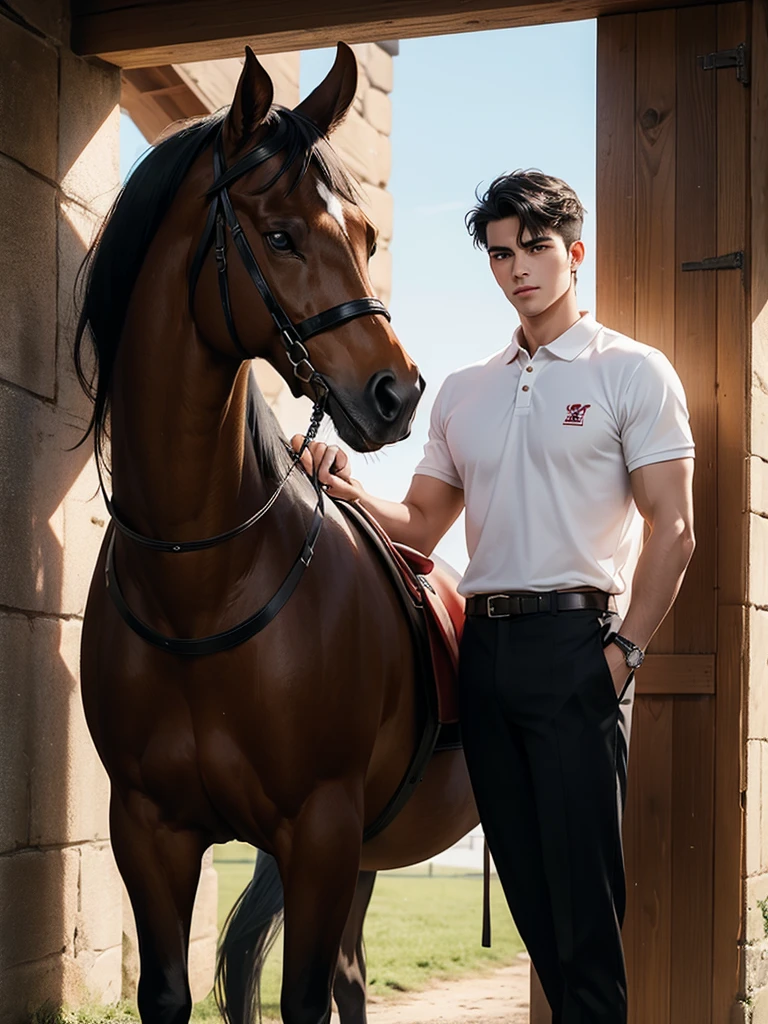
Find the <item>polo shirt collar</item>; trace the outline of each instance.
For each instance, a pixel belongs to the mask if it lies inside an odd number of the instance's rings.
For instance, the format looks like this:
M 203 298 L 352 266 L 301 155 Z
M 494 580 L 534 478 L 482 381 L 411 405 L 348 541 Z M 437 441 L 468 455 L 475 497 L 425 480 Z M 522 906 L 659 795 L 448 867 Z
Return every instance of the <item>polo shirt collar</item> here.
M 592 341 L 602 326 L 587 311 L 581 311 L 580 319 L 561 335 L 540 349 L 566 361 L 573 361 Z M 522 344 L 522 327 L 519 326 L 514 332 L 512 342 L 509 348 L 506 362 L 511 363 L 516 359 L 520 351 L 527 351 Z

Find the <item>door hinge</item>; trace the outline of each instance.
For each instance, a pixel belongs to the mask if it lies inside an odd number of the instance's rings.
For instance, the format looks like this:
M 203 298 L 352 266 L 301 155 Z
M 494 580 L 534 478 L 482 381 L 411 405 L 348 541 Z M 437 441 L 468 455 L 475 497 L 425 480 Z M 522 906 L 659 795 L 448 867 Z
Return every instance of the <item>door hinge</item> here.
M 712 52 L 708 54 L 698 56 L 697 61 L 700 68 L 704 70 L 716 70 L 736 67 L 736 80 L 747 86 L 749 82 L 749 73 L 747 61 L 746 44 L 740 43 L 735 48 Z
M 732 270 L 743 269 L 744 265 L 744 251 L 738 251 L 721 256 L 706 258 L 701 261 L 683 262 L 681 266 L 683 271 L 695 271 Z

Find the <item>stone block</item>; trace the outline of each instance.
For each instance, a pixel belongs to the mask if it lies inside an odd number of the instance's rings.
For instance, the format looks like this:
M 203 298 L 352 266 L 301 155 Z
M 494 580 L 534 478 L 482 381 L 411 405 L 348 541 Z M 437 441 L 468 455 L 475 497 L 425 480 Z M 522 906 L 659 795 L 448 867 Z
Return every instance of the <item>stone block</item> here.
M 65 194 L 75 198 L 101 216 L 109 210 L 120 184 L 119 163 L 120 72 L 118 68 L 100 61 L 89 61 L 75 56 L 66 47 L 61 50 L 61 73 L 59 119 L 60 128 L 58 162 L 58 179 Z
M 6 158 L 0 156 L 0 195 L 4 199 L 0 221 L 0 307 L 3 311 L 3 326 L 0 332 L 0 377 L 51 400 L 55 396 L 56 308 L 57 275 L 56 252 L 56 193 L 53 187 Z
M 4 6 L 14 12 L 30 26 L 45 34 L 52 42 L 68 44 L 70 27 L 68 18 L 69 4 L 61 0 L 4 0 Z
M 85 1001 L 94 1002 L 100 1005 L 115 1004 L 121 997 L 122 947 L 119 945 L 92 955 L 79 956 L 74 963 L 80 976 Z
M 768 460 L 768 375 L 765 379 L 753 369 L 750 408 L 750 428 L 749 449 L 752 454 Z
M 768 940 L 768 872 L 747 878 L 746 883 L 746 940 L 748 944 L 763 942 Z M 765 911 L 760 907 L 761 902 L 765 904 Z
M 122 973 L 121 990 L 122 998 L 134 1002 L 136 997 L 139 975 L 139 957 L 137 933 L 133 911 L 127 889 L 123 885 L 122 892 L 122 901 L 123 905 L 122 922 L 123 937 L 122 942 Z
M 389 96 L 380 90 L 372 87 L 366 91 L 363 103 L 363 116 L 377 131 L 387 136 L 391 135 L 392 123 L 392 105 Z
M 381 187 L 385 186 L 389 178 L 391 167 L 391 147 L 389 139 L 378 132 L 352 109 L 342 124 L 334 133 L 333 138 L 334 147 L 350 170 L 362 182 Z
M 0 91 L 0 151 L 54 182 L 56 177 L 59 126 L 57 121 L 58 87 L 58 54 L 53 46 L 30 31 L 4 17 L 0 23 L 0 66 L 3 70 L 2 87 Z
M 88 444 L 72 450 L 82 435 L 81 423 L 73 423 L 70 414 L 0 383 L 0 463 L 4 468 L 4 485 L 0 490 L 0 549 L 6 554 L 0 579 L 0 605 L 35 612 L 83 614 L 89 583 L 104 532 L 106 513 L 98 491 L 94 465 Z
M 86 843 L 79 847 L 81 856 L 79 890 L 79 905 L 77 919 L 77 937 L 75 943 L 75 953 L 78 958 L 85 952 L 100 953 L 121 947 L 122 941 L 123 907 L 123 884 L 109 843 Z M 102 967 L 96 972 L 100 978 L 105 974 Z M 117 983 L 120 976 L 120 968 L 118 964 Z
M 31 689 L 29 681 L 34 675 L 31 665 L 34 640 L 34 623 L 22 616 L 0 614 L 0 676 L 0 796 L 0 853 L 28 846 L 29 818 L 30 753 L 28 740 L 31 700 Z
M 299 103 L 300 95 L 299 89 L 300 81 L 300 51 L 287 51 L 289 52 L 260 55 L 259 59 L 270 75 L 275 89 L 274 98 L 275 103 L 292 109 Z
M 751 1015 L 744 1020 L 749 1024 L 768 1024 L 768 988 L 752 994 L 751 1001 Z
M 217 935 L 213 934 L 190 942 L 188 964 L 189 981 L 193 1002 L 201 1002 L 212 990 L 214 980 L 217 942 Z
M 752 513 L 750 519 L 748 595 L 749 603 L 763 607 L 768 607 L 768 519 Z
M 763 792 L 763 766 L 762 762 L 763 744 L 758 740 L 750 740 L 747 744 L 747 782 L 746 805 L 746 875 L 755 875 L 763 872 L 761 827 Z
M 369 265 L 369 272 L 374 292 L 387 304 L 391 295 L 392 281 L 392 253 L 387 249 L 380 247 L 371 259 Z
M 375 43 L 353 44 L 353 48 L 359 61 L 365 69 L 368 78 L 372 86 L 386 93 L 391 93 L 393 88 L 393 58 Z
M 748 995 L 768 985 L 768 942 L 751 945 L 747 945 L 744 949 L 745 977 L 745 990 Z
M 191 940 L 212 936 L 216 937 L 218 933 L 218 875 L 215 868 L 211 864 L 202 867 L 193 913 L 190 935 Z
M 747 703 L 748 710 L 747 721 L 747 736 L 751 739 L 768 739 L 768 611 L 751 607 L 749 614 L 749 669 Z
M 25 851 L 0 858 L 0 969 L 4 970 L 23 963 L 62 953 L 72 956 L 77 909 L 79 861 L 79 850 L 70 848 L 44 851 Z
M 391 242 L 393 227 L 393 195 L 385 189 L 376 187 L 372 185 L 364 185 L 361 189 L 363 198 L 362 205 L 364 210 L 379 231 L 379 244 Z
M 109 781 L 95 749 L 86 725 L 79 689 L 79 656 L 81 625 L 75 620 L 54 622 L 36 619 L 40 642 L 33 654 L 34 676 L 28 683 L 33 689 L 30 731 L 30 843 L 42 846 L 109 839 Z M 108 897 L 115 905 L 114 874 L 111 868 L 111 851 L 105 851 L 103 869 L 112 880 L 112 889 L 94 898 L 103 900 L 104 928 L 110 928 Z M 58 634 L 58 645 L 46 640 L 44 623 Z M 94 854 L 88 852 L 84 864 L 87 873 L 95 869 Z M 101 942 L 95 948 L 104 948 L 119 942 L 119 928 L 110 940 Z
M 768 516 L 768 462 L 757 456 L 752 455 L 750 459 L 749 468 L 750 492 L 750 510 L 764 516 Z
M 59 196 L 57 243 L 59 272 L 57 296 L 58 318 L 58 342 L 56 350 L 56 401 L 59 408 L 67 411 L 71 419 L 76 420 L 84 430 L 90 418 L 92 405 L 80 386 L 75 371 L 73 350 L 77 318 L 77 309 L 75 301 L 75 289 L 78 272 L 89 247 L 98 229 L 101 219 L 81 204 L 64 196 Z M 90 345 L 86 340 L 86 350 L 90 355 Z

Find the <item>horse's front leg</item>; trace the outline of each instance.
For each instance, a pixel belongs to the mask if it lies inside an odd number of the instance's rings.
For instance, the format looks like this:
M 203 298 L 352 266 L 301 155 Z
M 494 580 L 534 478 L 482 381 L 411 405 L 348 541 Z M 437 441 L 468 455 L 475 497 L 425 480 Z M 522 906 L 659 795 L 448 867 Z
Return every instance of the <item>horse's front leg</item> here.
M 290 848 L 285 856 L 278 855 L 284 890 L 284 954 L 281 1008 L 284 1024 L 329 1024 L 331 1013 L 331 988 L 339 954 L 340 943 L 355 892 L 359 868 L 362 828 L 362 798 L 340 783 L 328 783 L 315 790 L 305 802 L 293 826 Z
M 376 871 L 360 871 L 352 905 L 342 937 L 333 988 L 333 994 L 341 1024 L 367 1024 L 366 1001 L 366 965 L 363 938 L 364 921 L 373 891 L 376 875 Z
M 187 959 L 192 912 L 198 884 L 202 857 L 208 842 L 199 832 L 174 831 L 161 823 L 157 807 L 143 795 L 134 791 L 124 802 L 113 790 L 110 806 L 111 840 L 117 863 L 129 894 L 136 922 L 140 956 L 140 975 L 137 1000 L 142 1024 L 188 1024 L 192 1008 Z

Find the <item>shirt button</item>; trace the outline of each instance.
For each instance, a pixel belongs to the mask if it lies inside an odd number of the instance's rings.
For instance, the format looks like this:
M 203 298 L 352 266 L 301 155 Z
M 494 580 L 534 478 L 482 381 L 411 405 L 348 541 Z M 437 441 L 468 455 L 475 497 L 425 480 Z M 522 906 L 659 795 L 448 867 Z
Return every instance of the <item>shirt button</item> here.
M 529 365 L 529 366 L 526 367 L 526 372 L 533 372 L 533 367 Z
M 524 392 L 525 392 L 529 391 L 529 387 L 528 385 L 524 385 L 521 390 Z

